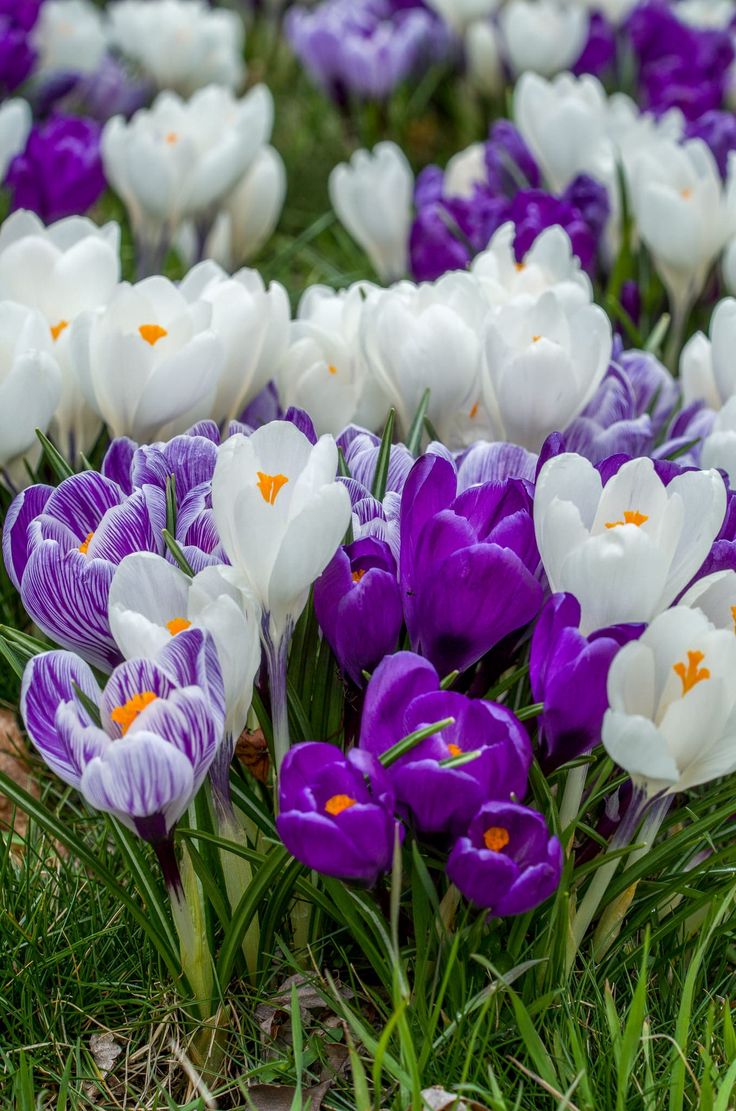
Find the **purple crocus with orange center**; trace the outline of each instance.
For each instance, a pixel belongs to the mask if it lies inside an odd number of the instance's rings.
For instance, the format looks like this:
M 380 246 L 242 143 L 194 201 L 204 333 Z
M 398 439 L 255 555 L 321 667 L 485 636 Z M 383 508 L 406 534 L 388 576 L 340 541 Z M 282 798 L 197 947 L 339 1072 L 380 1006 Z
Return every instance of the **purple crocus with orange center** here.
M 128 553 L 142 551 L 164 552 L 163 531 L 166 526 L 166 496 L 160 488 L 146 485 L 127 496 L 116 483 L 91 470 L 65 479 L 56 489 L 42 485 L 31 486 L 16 497 L 7 513 L 3 534 L 3 555 L 8 575 L 20 593 L 26 612 L 44 633 L 56 643 L 79 653 L 89 663 L 107 672 L 122 660 L 109 628 L 107 612 L 109 588 L 116 567 Z
M 396 837 L 401 832 L 394 815 L 394 794 L 389 778 L 376 759 L 367 752 L 356 749 L 345 755 L 336 746 L 318 742 L 308 742 L 292 747 L 283 760 L 279 777 L 279 813 L 277 829 L 285 845 L 295 858 L 308 867 L 326 875 L 372 885 L 380 875 L 390 869 Z
M 558 887 L 561 874 L 563 855 L 559 839 L 550 836 L 543 816 L 532 809 L 510 802 L 488 802 L 480 808 L 470 824 L 467 835 L 459 838 L 451 851 L 447 866 L 448 876 L 464 896 L 481 908 L 486 908 L 498 917 L 525 913 L 544 902 Z
M 79 790 L 91 807 L 109 812 L 143 838 L 159 847 L 168 840 L 172 829 L 198 791 L 215 756 L 223 734 L 225 715 L 223 682 L 213 641 L 199 628 L 179 632 L 155 659 L 128 660 L 114 670 L 102 692 L 88 664 L 70 652 L 53 651 L 31 658 L 24 673 L 20 709 L 30 739 L 47 764 L 65 782 Z
M 490 798 L 508 800 L 525 797 L 528 770 L 532 760 L 531 744 L 524 728 L 512 712 L 501 705 L 467 697 L 459 693 L 441 690 L 438 674 L 428 661 L 404 651 L 382 661 L 368 685 L 361 726 L 360 747 L 379 758 L 405 736 L 450 718 L 454 722 L 418 744 L 389 767 L 388 772 L 399 803 L 410 812 L 419 830 L 426 833 L 462 833 L 482 803 Z M 448 762 L 464 756 L 472 757 L 460 766 L 448 766 Z

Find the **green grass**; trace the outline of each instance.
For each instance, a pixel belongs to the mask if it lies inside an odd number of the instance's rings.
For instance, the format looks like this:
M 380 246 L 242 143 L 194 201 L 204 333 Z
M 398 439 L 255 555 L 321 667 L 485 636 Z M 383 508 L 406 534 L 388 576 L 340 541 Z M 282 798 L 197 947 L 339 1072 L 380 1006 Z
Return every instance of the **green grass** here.
M 348 1058 L 324 1099 L 334 1109 L 419 1111 L 422 1089 L 437 1083 L 495 1111 L 578 1108 L 592 1111 L 725 1110 L 736 1106 L 736 1038 L 731 1014 L 736 936 L 732 907 L 736 889 L 736 804 L 728 781 L 703 790 L 671 812 L 653 851 L 615 876 L 606 900 L 624 903 L 636 883 L 634 900 L 606 954 L 596 960 L 589 937 L 569 978 L 564 959 L 571 900 L 597 863 L 570 865 L 558 896 L 537 914 L 492 924 L 448 895 L 437 856 L 418 857 L 408 844 L 395 867 L 391 888 L 375 896 L 316 878 L 273 854 L 271 814 L 260 790 L 238 778 L 238 799 L 261 832 L 252 842 L 251 863 L 264 882 L 228 928 L 226 908 L 214 901 L 207 914 L 208 936 L 224 973 L 210 1064 L 200 1068 L 202 1046 L 185 984 L 174 979 L 163 955 L 169 915 L 148 852 L 122 837 L 36 764 L 42 799 L 24 836 L 4 835 L 0 854 L 0 1108 L 247 1108 L 249 1083 L 294 1086 L 294 1108 L 306 1105 L 306 1090 L 331 1074 L 329 1061 Z M 372 110 L 342 120 L 312 88 L 282 46 L 273 54 L 263 28 L 250 41 L 252 79 L 263 73 L 277 96 L 275 143 L 288 165 L 289 195 L 279 230 L 256 263 L 267 278 L 284 282 L 294 303 L 308 282 L 342 285 L 370 274 L 365 258 L 328 212 L 327 176 L 355 145 L 389 137 L 403 143 L 415 167 L 446 158 L 486 132 L 490 107 L 479 104 L 462 84 L 438 72 L 398 96 L 385 117 Z M 342 695 L 329 651 L 316 647 L 313 617 L 301 624 L 291 661 L 293 736 L 330 738 L 340 732 Z M 221 864 L 205 800 L 195 814 L 199 834 L 180 830 L 179 841 L 195 848 L 194 864 L 209 892 L 221 877 Z M 305 1010 L 287 994 L 266 1034 L 258 1011 L 301 968 L 325 1004 Z M 254 909 L 260 914 L 261 946 L 257 982 L 247 980 L 240 957 L 240 940 Z M 94 1061 L 90 1038 L 109 1030 L 122 1051 L 105 1077 Z M 555 824 L 562 781 L 532 780 L 533 799 Z M 24 619 L 10 582 L 0 576 L 0 622 L 22 628 Z M 601 809 L 602 789 L 578 816 L 577 845 L 593 837 Z M 4 663 L 0 665 L 0 704 L 17 706 L 18 676 Z M 307 948 L 296 948 L 292 928 L 295 904 L 311 910 Z M 151 889 L 143 901 L 123 856 Z M 106 219 L 121 211 L 109 198 L 99 212 Z M 588 782 L 603 772 L 611 773 L 599 755 Z M 515 706 L 530 702 L 522 678 Z

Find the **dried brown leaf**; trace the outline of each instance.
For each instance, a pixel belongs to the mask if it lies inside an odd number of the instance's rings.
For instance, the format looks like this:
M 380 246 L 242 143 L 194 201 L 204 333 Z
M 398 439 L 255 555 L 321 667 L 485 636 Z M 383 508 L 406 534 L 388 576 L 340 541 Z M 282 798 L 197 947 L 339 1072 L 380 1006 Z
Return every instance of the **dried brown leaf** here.
M 123 1051 L 122 1047 L 116 1040 L 113 1034 L 109 1032 L 91 1035 L 89 1042 L 91 1055 L 103 1077 L 112 1070 L 117 1059 Z
M 255 1111 L 291 1111 L 292 1106 L 297 1089 L 293 1086 L 283 1085 L 269 1085 L 264 1084 L 250 1086 L 245 1089 L 247 1106 Z M 332 1082 L 326 1081 L 311 1088 L 302 1090 L 302 1111 L 319 1111 L 325 1096 Z
M 263 731 L 259 729 L 254 731 L 244 730 L 236 743 L 235 754 L 238 759 L 257 781 L 264 784 L 268 783 L 270 764 L 268 748 Z

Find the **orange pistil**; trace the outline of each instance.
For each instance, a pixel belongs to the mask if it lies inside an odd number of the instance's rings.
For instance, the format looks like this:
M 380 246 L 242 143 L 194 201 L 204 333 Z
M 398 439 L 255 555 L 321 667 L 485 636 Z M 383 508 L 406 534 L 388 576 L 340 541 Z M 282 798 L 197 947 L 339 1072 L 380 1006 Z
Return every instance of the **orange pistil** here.
M 357 800 L 345 794 L 338 794 L 329 798 L 325 804 L 325 811 L 332 816 L 337 816 L 347 809 L 355 805 Z
M 329 373 L 332 377 L 338 373 L 336 365 L 329 363 L 327 368 Z
M 54 325 L 50 325 L 50 330 L 53 341 L 57 341 L 62 332 L 69 326 L 69 321 L 62 319 Z
M 185 630 L 191 627 L 192 622 L 182 617 L 177 617 L 166 623 L 166 627 L 171 635 L 172 637 Z
M 351 576 L 354 583 L 359 583 L 362 579 L 366 573 L 366 569 L 359 569 L 352 572 Z
M 122 734 L 125 735 L 135 720 L 151 703 L 157 699 L 157 695 L 151 691 L 144 691 L 133 695 L 126 703 L 113 709 L 111 713 L 111 720 L 120 726 Z
M 736 606 L 732 606 L 731 608 L 731 612 L 732 618 L 734 625 L 734 632 L 736 632 Z
M 527 265 L 523 262 L 517 262 L 514 264 L 517 272 L 523 272 Z
M 704 658 L 704 653 L 700 651 L 687 651 L 688 663 L 679 662 L 673 665 L 673 669 L 680 679 L 682 684 L 682 696 L 686 694 L 699 683 L 710 678 L 711 674 L 709 669 L 699 667 Z
M 86 537 L 84 541 L 79 546 L 79 550 L 81 553 L 86 555 L 88 552 L 89 546 L 94 535 L 94 532 L 89 532 Z
M 484 832 L 483 838 L 486 848 L 493 852 L 500 852 L 510 843 L 510 836 L 508 830 L 502 827 L 494 827 L 492 826 Z
M 475 419 L 478 413 L 479 409 L 479 403 L 475 402 L 470 411 L 469 415 L 470 419 Z
M 138 329 L 141 336 L 146 342 L 153 346 L 162 338 L 169 334 L 166 329 L 157 324 L 142 324 Z
M 693 191 L 691 188 L 685 188 L 680 191 L 681 198 L 688 200 L 691 198 Z
M 624 519 L 619 521 L 607 522 L 605 528 L 610 529 L 628 524 L 632 524 L 639 527 L 650 518 L 636 510 L 626 510 L 624 513 Z
M 172 145 L 178 142 L 179 136 L 177 132 L 171 131 L 166 134 L 165 139 L 165 143 Z
M 282 474 L 271 475 L 258 471 L 258 487 L 264 499 L 268 504 L 273 506 L 280 491 L 288 481 L 288 477 Z
M 536 334 L 532 336 L 532 343 L 536 343 L 540 341 L 542 337 L 541 334 Z
M 447 747 L 452 756 L 455 757 L 459 756 L 463 754 L 463 749 L 458 745 L 454 743 L 449 743 Z

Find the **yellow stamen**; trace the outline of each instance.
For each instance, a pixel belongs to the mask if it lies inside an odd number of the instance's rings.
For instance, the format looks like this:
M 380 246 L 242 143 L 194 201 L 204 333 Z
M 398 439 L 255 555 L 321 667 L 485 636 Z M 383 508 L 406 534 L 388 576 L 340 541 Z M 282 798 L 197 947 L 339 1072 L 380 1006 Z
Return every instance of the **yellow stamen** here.
M 704 653 L 700 651 L 687 651 L 688 663 L 679 662 L 673 665 L 673 669 L 682 682 L 682 696 L 686 694 L 700 682 L 711 678 L 710 669 L 698 667 L 704 658 Z
M 355 583 L 359 583 L 362 579 L 366 573 L 366 569 L 359 569 L 352 572 L 352 581 Z
M 463 749 L 458 745 L 454 743 L 449 743 L 447 747 L 452 756 L 455 757 L 459 756 L 463 754 Z
M 479 409 L 479 403 L 475 402 L 470 411 L 469 415 L 470 419 L 475 419 L 478 413 Z
M 283 487 L 288 482 L 288 478 L 282 474 L 271 475 L 258 471 L 258 487 L 264 499 L 268 504 L 273 506 L 280 491 Z
M 54 342 L 58 339 L 61 334 L 69 325 L 69 321 L 62 319 L 54 325 L 50 325 L 50 331 Z
M 680 191 L 681 197 L 687 200 L 691 198 L 693 191 L 691 188 L 685 188 Z
M 94 532 L 89 532 L 86 537 L 82 544 L 80 544 L 79 549 L 81 553 L 86 555 L 88 552 L 89 546 L 94 535 Z
M 522 272 L 526 269 L 526 264 L 523 262 L 516 262 L 515 264 L 515 268 L 517 272 Z
M 133 695 L 126 703 L 113 709 L 111 713 L 111 720 L 120 726 L 122 734 L 125 735 L 135 720 L 151 703 L 157 699 L 157 695 L 151 691 L 145 691 Z
M 332 816 L 337 816 L 347 809 L 355 805 L 357 800 L 345 794 L 337 794 L 328 799 L 325 805 L 325 811 Z
M 605 528 L 610 529 L 628 524 L 632 524 L 639 527 L 650 518 L 636 510 L 626 510 L 624 513 L 624 519 L 619 521 L 607 522 Z
M 177 132 L 171 131 L 166 134 L 165 139 L 165 143 L 172 145 L 178 142 L 179 137 Z
M 541 334 L 536 334 L 532 336 L 532 343 L 536 343 L 540 341 L 542 337 Z
M 182 617 L 177 617 L 166 623 L 166 627 L 170 633 L 172 637 L 183 631 L 184 631 L 191 627 L 192 622 Z
M 146 342 L 153 346 L 162 338 L 169 334 L 166 329 L 157 324 L 143 324 L 138 329 L 141 336 Z
M 494 852 L 500 852 L 510 843 L 510 836 L 508 830 L 503 827 L 491 827 L 484 832 L 483 838 L 486 848 Z
M 333 376 L 337 374 L 337 367 L 333 364 L 329 363 L 327 368 L 330 375 Z

